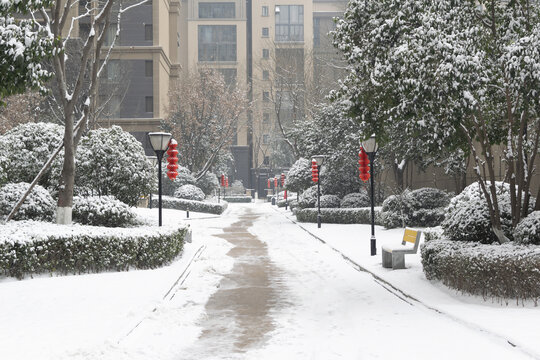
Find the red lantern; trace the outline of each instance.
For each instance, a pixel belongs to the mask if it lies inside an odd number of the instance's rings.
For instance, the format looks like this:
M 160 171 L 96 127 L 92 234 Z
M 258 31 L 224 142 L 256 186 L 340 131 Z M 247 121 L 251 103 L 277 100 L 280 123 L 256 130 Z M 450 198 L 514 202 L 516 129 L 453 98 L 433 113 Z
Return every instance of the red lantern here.
M 271 187 L 271 179 L 268 179 L 267 182 L 267 186 L 269 190 Z
M 221 180 L 220 182 L 222 187 L 225 187 L 225 176 L 223 173 L 221 176 Z
M 363 182 L 367 182 L 370 178 L 370 168 L 369 164 L 370 164 L 369 158 L 363 147 L 360 149 L 359 156 L 359 162 L 358 160 L 359 168 L 359 177 Z
M 173 139 L 172 138 L 169 142 L 168 146 L 167 155 L 168 155 L 167 160 L 168 163 L 167 168 L 168 169 L 167 174 L 170 180 L 174 180 L 178 175 L 177 168 L 178 170 L 178 159 L 177 154 L 178 156 L 178 151 L 176 148 L 178 145 L 177 141 Z
M 319 180 L 319 173 L 317 163 L 315 160 L 312 160 L 312 178 L 313 182 L 317 183 Z
M 274 177 L 274 186 L 276 189 L 278 185 L 278 181 L 277 177 Z
M 284 194 L 284 198 L 286 201 L 287 197 L 287 190 L 285 190 Z
M 227 176 L 225 179 L 225 187 L 229 187 L 229 180 Z
M 285 181 L 285 175 L 283 172 L 281 175 L 281 186 L 284 187 Z

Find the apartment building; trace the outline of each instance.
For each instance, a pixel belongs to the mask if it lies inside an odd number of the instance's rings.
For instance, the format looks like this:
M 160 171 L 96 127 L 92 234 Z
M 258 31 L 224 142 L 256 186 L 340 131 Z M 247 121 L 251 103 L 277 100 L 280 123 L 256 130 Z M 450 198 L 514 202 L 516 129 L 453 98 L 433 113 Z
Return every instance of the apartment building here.
M 161 120 L 166 117 L 170 84 L 177 79 L 202 67 L 209 67 L 221 72 L 228 83 L 245 87 L 253 104 L 251 111 L 242 120 L 231 148 L 236 164 L 235 176 L 243 181 L 246 187 L 255 187 L 260 171 L 252 169 L 267 169 L 285 165 L 273 160 L 279 138 L 276 122 L 278 118 L 286 124 L 302 114 L 302 97 L 293 90 L 335 80 L 332 75 L 326 76 L 328 68 L 315 59 L 325 55 L 335 56 L 335 50 L 328 50 L 329 42 L 325 34 L 333 27 L 332 17 L 342 15 L 347 1 L 282 0 L 154 0 L 126 12 L 121 22 L 121 30 L 100 86 L 100 126 L 119 125 L 131 132 L 150 150 L 144 135 L 148 132 L 157 130 Z M 113 25 L 110 32 L 111 39 L 117 29 Z M 81 23 L 81 32 L 85 25 Z

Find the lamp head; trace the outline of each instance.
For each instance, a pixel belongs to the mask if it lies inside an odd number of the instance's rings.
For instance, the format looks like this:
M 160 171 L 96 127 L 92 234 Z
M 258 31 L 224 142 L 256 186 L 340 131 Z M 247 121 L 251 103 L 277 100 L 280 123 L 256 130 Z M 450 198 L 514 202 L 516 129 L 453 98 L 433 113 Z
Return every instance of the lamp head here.
M 373 134 L 369 139 L 365 140 L 361 143 L 362 146 L 366 152 L 367 153 L 375 153 L 378 149 L 378 143 L 377 145 L 375 134 Z
M 312 159 L 316 161 L 317 165 L 318 166 L 322 166 L 325 160 L 326 156 L 327 155 L 314 155 L 313 154 Z
M 166 151 L 168 146 L 169 140 L 171 139 L 171 135 L 170 133 L 160 132 L 151 132 L 147 134 L 149 135 L 148 136 L 152 147 L 155 152 L 162 151 Z

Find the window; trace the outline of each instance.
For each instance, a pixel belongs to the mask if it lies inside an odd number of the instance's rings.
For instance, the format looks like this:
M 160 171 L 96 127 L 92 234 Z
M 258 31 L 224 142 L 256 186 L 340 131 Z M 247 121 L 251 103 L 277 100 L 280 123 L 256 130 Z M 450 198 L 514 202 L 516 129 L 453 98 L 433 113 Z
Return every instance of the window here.
M 270 136 L 268 134 L 264 134 L 263 137 L 263 144 L 269 144 L 270 140 Z
M 151 60 L 146 60 L 145 63 L 145 76 L 148 77 L 152 77 L 153 75 L 153 61 Z
M 262 16 L 265 17 L 269 16 L 268 11 L 268 9 L 269 11 L 268 6 L 262 6 Z
M 106 65 L 103 69 L 103 73 L 102 78 L 104 78 L 108 80 L 113 80 L 118 79 L 118 78 L 120 74 L 120 60 L 114 59 L 112 59 L 107 61 Z
M 145 24 L 145 40 L 153 40 L 153 31 L 152 24 Z
M 199 5 L 199 18 L 235 18 L 235 2 L 200 2 Z
M 270 100 L 269 92 L 267 91 L 263 91 L 263 101 L 265 102 L 269 102 Z
M 153 97 L 151 96 L 146 96 L 145 99 L 145 112 L 149 113 L 153 112 Z
M 262 36 L 264 37 L 268 37 L 269 35 L 269 28 L 267 27 L 263 27 L 262 30 Z
M 265 156 L 263 161 L 263 165 L 269 165 L 270 162 L 269 157 L 270 156 Z
M 198 25 L 198 61 L 236 61 L 236 49 L 237 45 L 236 40 L 236 25 Z
M 263 80 L 269 80 L 269 71 L 267 70 L 263 70 Z
M 264 59 L 268 59 L 269 57 L 269 49 L 262 49 L 262 56 Z
M 304 19 L 304 10 L 303 5 L 278 5 L 276 8 L 276 22 L 275 37 L 276 41 L 280 42 L 303 41 L 304 39 L 303 23 Z

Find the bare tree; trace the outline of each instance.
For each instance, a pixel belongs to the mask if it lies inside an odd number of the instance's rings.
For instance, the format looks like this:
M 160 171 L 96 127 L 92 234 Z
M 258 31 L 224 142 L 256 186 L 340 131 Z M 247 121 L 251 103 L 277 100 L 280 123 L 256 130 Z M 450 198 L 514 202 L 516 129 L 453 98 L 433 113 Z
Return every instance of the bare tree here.
M 241 118 L 245 113 L 249 106 L 245 90 L 235 85 L 227 85 L 222 75 L 213 69 L 203 68 L 198 72 L 187 74 L 179 82 L 174 85 L 170 95 L 170 104 L 169 115 L 163 124 L 163 128 L 170 131 L 178 142 L 181 155 L 180 162 L 190 170 L 196 173 L 196 179 L 201 178 L 213 165 L 220 151 L 232 143 L 233 136 L 241 126 Z

